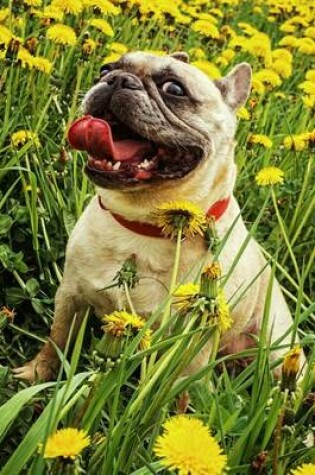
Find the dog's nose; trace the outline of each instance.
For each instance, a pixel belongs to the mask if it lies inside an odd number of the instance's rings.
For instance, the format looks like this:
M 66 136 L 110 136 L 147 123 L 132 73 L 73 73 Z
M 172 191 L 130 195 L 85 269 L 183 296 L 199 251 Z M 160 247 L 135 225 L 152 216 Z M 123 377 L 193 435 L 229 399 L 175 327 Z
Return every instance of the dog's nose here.
M 130 73 L 119 73 L 121 74 L 116 74 L 111 76 L 107 78 L 105 76 L 104 80 L 107 84 L 108 85 L 116 89 L 127 89 L 138 90 L 143 89 L 143 87 L 142 83 L 138 77 Z

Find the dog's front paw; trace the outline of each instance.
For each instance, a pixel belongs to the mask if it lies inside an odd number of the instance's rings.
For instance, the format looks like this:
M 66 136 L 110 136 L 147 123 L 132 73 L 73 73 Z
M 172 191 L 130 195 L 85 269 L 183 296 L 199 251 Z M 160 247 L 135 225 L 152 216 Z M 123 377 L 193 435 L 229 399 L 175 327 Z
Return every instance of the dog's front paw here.
M 23 366 L 16 368 L 12 370 L 15 378 L 28 380 L 29 382 L 42 381 L 47 381 L 51 380 L 56 379 L 57 370 L 57 366 L 55 361 L 51 361 L 43 360 L 37 357 L 31 361 L 27 363 Z

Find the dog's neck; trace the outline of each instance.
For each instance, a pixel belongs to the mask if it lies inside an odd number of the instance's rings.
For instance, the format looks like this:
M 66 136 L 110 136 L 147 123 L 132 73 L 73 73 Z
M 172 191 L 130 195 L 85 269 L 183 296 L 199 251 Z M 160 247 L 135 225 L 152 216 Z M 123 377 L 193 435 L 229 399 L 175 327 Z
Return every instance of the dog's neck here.
M 193 202 L 206 212 L 214 203 L 232 195 L 236 176 L 236 166 L 234 162 L 234 141 L 230 141 L 224 145 L 209 159 L 204 161 L 195 172 L 185 179 L 178 180 L 160 185 L 156 188 L 151 187 L 130 191 L 118 191 L 98 188 L 97 191 L 106 207 L 112 212 L 120 215 L 127 219 L 142 222 L 151 222 L 151 213 L 156 207 L 165 202 L 182 200 Z

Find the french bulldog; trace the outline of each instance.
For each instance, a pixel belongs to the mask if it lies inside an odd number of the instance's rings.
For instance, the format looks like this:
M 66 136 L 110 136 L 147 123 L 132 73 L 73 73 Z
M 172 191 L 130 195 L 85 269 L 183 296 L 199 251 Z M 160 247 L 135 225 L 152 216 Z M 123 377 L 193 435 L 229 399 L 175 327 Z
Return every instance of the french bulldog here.
M 165 297 L 173 262 L 175 242 L 153 234 L 152 210 L 162 203 L 173 200 L 187 200 L 196 204 L 206 212 L 219 204 L 220 211 L 216 217 L 216 228 L 219 238 L 228 237 L 219 258 L 224 274 L 228 273 L 242 245 L 248 237 L 248 232 L 240 215 L 240 208 L 233 194 L 236 172 L 234 160 L 235 134 L 237 123 L 236 112 L 245 102 L 251 89 L 251 67 L 245 63 L 238 64 L 226 77 L 212 81 L 201 71 L 189 64 L 188 55 L 181 53 L 161 57 L 141 52 L 132 52 L 124 55 L 116 62 L 102 66 L 99 82 L 89 90 L 83 101 L 84 117 L 76 122 L 69 131 L 69 139 L 73 146 L 88 153 L 85 173 L 96 186 L 97 195 L 91 200 L 75 227 L 68 242 L 63 280 L 56 294 L 54 319 L 49 340 L 34 359 L 23 366 L 13 370 L 17 377 L 33 381 L 35 377 L 47 380 L 55 377 L 60 362 L 51 340 L 63 351 L 74 316 L 76 316 L 72 337 L 76 334 L 87 308 L 92 306 L 96 314 L 101 316 L 117 309 L 129 309 L 124 292 L 116 287 L 100 292 L 106 285 L 110 284 L 126 259 L 135 255 L 139 276 L 147 276 L 132 291 L 132 299 L 138 315 L 148 316 Z M 224 289 L 228 300 L 242 294 L 232 313 L 234 324 L 222 337 L 220 351 L 228 354 L 237 352 L 254 345 L 250 334 L 259 335 L 271 271 L 254 239 L 250 238 Z M 268 331 L 272 344 L 287 332 L 281 344 L 288 347 L 272 352 L 273 358 L 280 358 L 289 346 L 292 318 L 278 283 L 274 278 Z M 212 257 L 201 236 L 183 242 L 179 273 L 191 281 L 194 265 L 203 259 L 211 263 Z M 186 370 L 193 373 L 207 363 L 212 345 L 210 340 Z

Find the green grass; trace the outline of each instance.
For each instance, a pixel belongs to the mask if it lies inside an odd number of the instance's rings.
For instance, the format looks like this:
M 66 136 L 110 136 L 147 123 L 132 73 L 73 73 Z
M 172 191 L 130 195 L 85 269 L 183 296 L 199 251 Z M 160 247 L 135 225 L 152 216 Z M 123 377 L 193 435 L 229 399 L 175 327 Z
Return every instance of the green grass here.
M 93 195 L 93 189 L 82 172 L 86 156 L 70 149 L 66 141 L 66 128 L 80 113 L 79 108 L 83 95 L 93 83 L 104 57 L 112 53 L 112 41 L 119 41 L 131 49 L 176 51 L 202 47 L 207 60 L 214 61 L 228 45 L 228 39 L 218 41 L 201 36 L 172 15 L 161 12 L 161 22 L 151 13 L 139 24 L 139 6 L 121 6 L 122 12 L 107 18 L 114 30 L 114 39 L 87 25 L 87 20 L 100 15 L 90 7 L 78 15 L 64 15 L 63 23 L 74 27 L 79 38 L 74 46 L 59 46 L 45 37 L 47 27 L 20 2 L 7 2 L 12 11 L 2 24 L 11 29 L 24 45 L 27 38 L 39 37 L 35 55 L 49 58 L 53 65 L 50 75 L 20 64 L 14 51 L 6 51 L 7 59 L 0 58 L 0 304 L 16 311 L 14 321 L 0 314 L 0 465 L 3 475 L 60 473 L 55 461 L 44 461 L 38 448 L 56 428 L 74 426 L 88 430 L 93 442 L 70 470 L 93 475 L 165 473 L 151 449 L 165 419 L 176 413 L 178 396 L 188 389 L 191 398 L 188 411 L 208 425 L 228 457 L 229 473 L 238 475 L 256 473 L 282 475 L 304 462 L 315 462 L 313 451 L 304 443 L 311 429 L 313 411 L 311 394 L 314 389 L 314 273 L 314 141 L 302 151 L 288 150 L 282 145 L 284 137 L 314 130 L 314 109 L 303 106 L 302 93 L 298 87 L 312 63 L 312 56 L 293 50 L 293 74 L 275 88 L 267 88 L 263 95 L 252 93 L 248 107 L 252 119 L 240 121 L 237 134 L 236 160 L 239 172 L 236 187 L 236 196 L 242 208 L 244 220 L 264 249 L 274 268 L 290 306 L 297 330 L 310 364 L 300 389 L 292 397 L 280 389 L 269 368 L 269 344 L 262 337 L 256 350 L 247 350 L 237 357 L 256 356 L 249 366 L 235 373 L 229 369 L 236 356 L 215 356 L 201 372 L 178 382 L 178 375 L 209 337 L 209 328 L 193 326 L 194 316 L 187 328 L 177 315 L 171 338 L 165 330 L 169 322 L 154 334 L 152 348 L 140 353 L 136 347 L 141 337 L 127 342 L 120 360 L 110 364 L 96 352 L 102 332 L 96 319 L 90 318 L 78 337 L 73 352 L 67 353 L 57 382 L 31 386 L 13 379 L 9 369 L 32 358 L 48 334 L 53 314 L 53 299 L 62 276 L 66 243 L 72 228 Z M 238 22 L 245 21 L 271 36 L 272 49 L 277 49 L 284 34 L 278 29 L 290 13 L 278 14 L 274 24 L 267 20 L 267 7 L 263 6 L 262 13 L 253 13 L 253 2 L 239 2 L 238 7 L 222 6 L 223 18 L 218 18 L 218 28 L 228 25 L 241 34 Z M 273 191 L 257 186 L 254 177 L 259 170 L 271 163 L 285 171 L 285 182 Z M 261 59 L 243 50 L 236 53 L 230 64 L 220 68 L 223 75 L 235 64 L 245 60 L 257 71 L 264 67 Z M 28 141 L 20 147 L 11 146 L 11 135 L 20 130 L 30 130 L 38 134 L 40 146 Z M 267 134 L 274 142 L 271 149 L 249 144 L 248 139 L 251 133 Z M 99 44 L 89 57 L 81 54 L 86 31 Z M 148 325 L 161 316 L 166 303 L 161 301 L 161 307 L 151 318 Z M 266 450 L 265 464 L 259 472 L 255 465 Z M 279 414 L 285 412 L 283 427 L 279 427 Z M 304 29 L 300 26 L 295 34 L 302 38 Z M 0 22 L 0 44 L 3 39 Z M 144 356 L 148 366 L 143 370 Z M 186 14 L 182 2 L 179 7 Z

